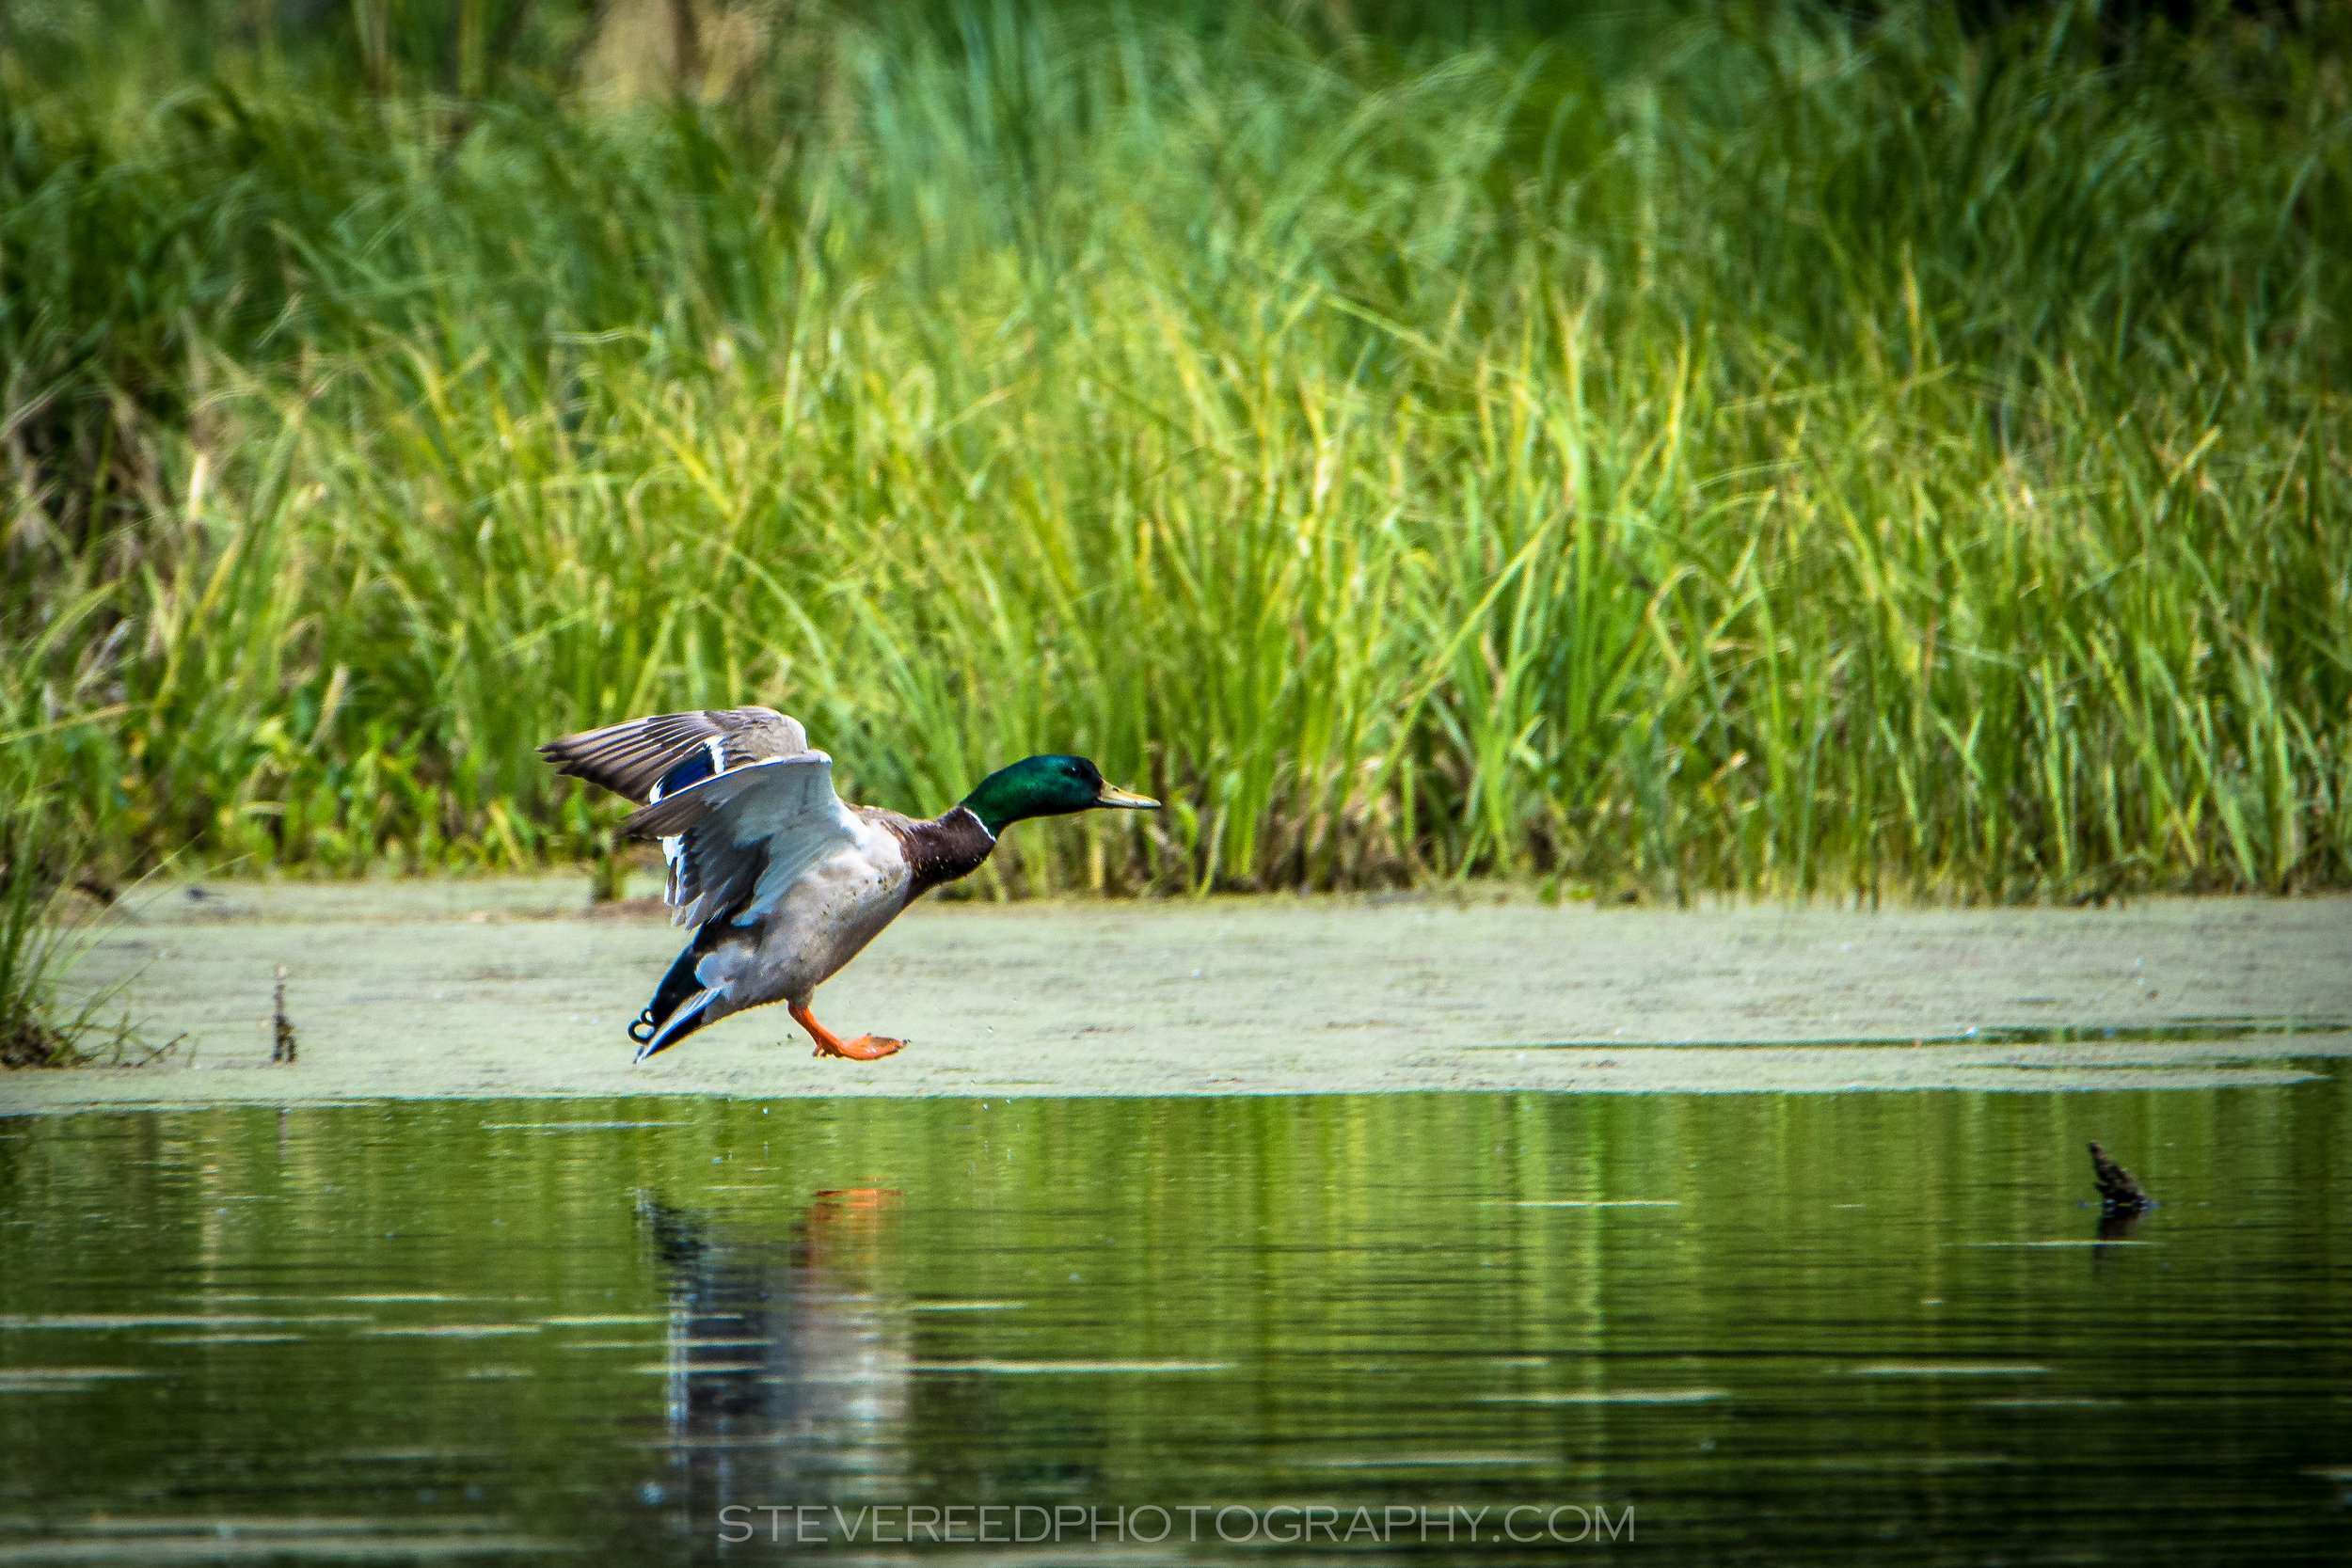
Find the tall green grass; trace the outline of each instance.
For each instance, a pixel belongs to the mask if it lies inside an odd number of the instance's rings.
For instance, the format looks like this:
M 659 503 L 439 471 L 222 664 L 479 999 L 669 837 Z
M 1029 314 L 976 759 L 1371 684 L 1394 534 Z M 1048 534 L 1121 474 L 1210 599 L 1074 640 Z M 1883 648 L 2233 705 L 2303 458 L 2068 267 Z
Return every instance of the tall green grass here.
M 2239 22 L 2117 39 L 2075 7 L 1973 35 L 1930 7 L 1863 21 L 1804 6 L 1708 8 L 1439 46 L 1303 32 L 1250 12 L 1222 23 L 996 4 L 951 10 L 951 25 L 834 17 L 773 30 L 723 92 L 628 103 L 557 81 L 481 100 L 330 89 L 260 48 L 163 88 L 102 66 L 11 86 L 0 218 L 9 551 L 0 752 L 72 784 L 77 830 L 124 863 L 189 842 L 212 857 L 320 870 L 531 865 L 594 853 L 613 815 L 546 776 L 536 741 L 636 712 L 761 700 L 801 716 L 854 798 L 933 812 L 1017 755 L 1071 749 L 1171 802 L 1156 821 L 1084 819 L 1008 842 L 983 890 L 1353 887 L 1499 874 L 1608 889 L 2054 899 L 2153 888 L 2304 888 L 2352 880 L 2352 459 L 2344 371 L 2352 287 L 2352 103 L 2340 36 Z
M 70 857 L 76 848 L 70 832 L 62 837 L 53 829 L 57 815 L 46 798 L 37 790 L 0 799 L 0 1069 L 122 1064 L 138 1037 L 129 1015 L 111 1023 L 102 1016 L 122 987 L 76 985 L 72 973 L 87 952 L 104 918 L 78 906 L 77 893 L 111 893 L 102 885 L 82 878 Z M 177 1042 L 145 1052 L 142 1061 L 153 1061 L 173 1048 Z

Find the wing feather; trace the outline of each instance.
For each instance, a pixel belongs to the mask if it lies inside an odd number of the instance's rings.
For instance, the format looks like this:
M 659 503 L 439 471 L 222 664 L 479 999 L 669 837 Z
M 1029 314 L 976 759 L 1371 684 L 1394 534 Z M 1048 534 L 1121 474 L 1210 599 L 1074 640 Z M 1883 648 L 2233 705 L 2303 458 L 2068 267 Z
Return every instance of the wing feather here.
M 643 805 L 660 780 L 696 749 L 719 740 L 723 769 L 735 769 L 755 763 L 810 754 L 804 728 L 799 721 L 767 706 L 754 706 L 735 709 L 691 711 L 639 719 L 564 737 L 540 746 L 540 753 L 564 774 L 582 778 Z
M 804 751 L 802 754 L 755 762 L 701 782 L 631 814 L 621 826 L 632 837 L 681 839 L 668 896 L 676 925 L 697 925 L 731 913 L 740 922 L 762 912 L 821 859 L 862 843 L 865 830 L 840 800 L 833 786 L 830 756 Z

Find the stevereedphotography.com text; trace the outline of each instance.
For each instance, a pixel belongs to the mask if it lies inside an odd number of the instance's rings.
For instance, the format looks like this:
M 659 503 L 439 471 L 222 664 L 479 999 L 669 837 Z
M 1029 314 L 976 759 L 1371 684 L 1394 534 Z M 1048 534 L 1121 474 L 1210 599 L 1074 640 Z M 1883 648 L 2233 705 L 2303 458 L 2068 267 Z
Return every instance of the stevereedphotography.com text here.
M 1355 1506 L 1329 1504 L 1203 1504 L 1116 1506 L 1004 1504 L 738 1504 L 718 1510 L 717 1539 L 723 1544 L 762 1544 L 804 1546 L 901 1544 L 954 1545 L 1011 1544 L 1110 1544 L 1216 1542 L 1264 1545 L 1450 1544 L 1472 1545 L 1607 1544 L 1636 1540 L 1635 1507 L 1540 1500 L 1509 1505 L 1391 1504 Z

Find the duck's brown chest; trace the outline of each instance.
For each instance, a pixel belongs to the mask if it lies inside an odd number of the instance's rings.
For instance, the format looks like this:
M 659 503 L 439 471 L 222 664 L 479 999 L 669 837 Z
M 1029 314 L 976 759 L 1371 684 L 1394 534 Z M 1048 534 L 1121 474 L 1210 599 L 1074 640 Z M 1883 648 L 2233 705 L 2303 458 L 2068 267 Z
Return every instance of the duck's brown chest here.
M 995 843 L 976 816 L 960 807 L 936 819 L 922 822 L 885 813 L 873 813 L 867 816 L 896 835 L 912 874 L 906 897 L 910 902 L 930 889 L 968 875 L 986 861 Z

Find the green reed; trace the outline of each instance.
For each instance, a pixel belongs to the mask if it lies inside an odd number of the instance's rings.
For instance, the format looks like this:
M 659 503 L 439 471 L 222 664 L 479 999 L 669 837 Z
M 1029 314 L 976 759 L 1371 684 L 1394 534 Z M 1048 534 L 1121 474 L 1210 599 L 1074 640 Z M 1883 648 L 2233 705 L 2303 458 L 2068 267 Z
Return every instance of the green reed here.
M 74 983 L 72 972 L 93 944 L 108 917 L 94 906 L 113 891 L 84 876 L 71 857 L 81 847 L 72 829 L 56 832 L 60 815 L 38 788 L 0 799 L 0 1069 L 122 1065 L 142 1042 L 129 1014 L 112 1022 L 102 1016 L 123 988 L 119 985 L 95 987 Z M 139 1060 L 154 1061 L 177 1045 L 146 1048 Z
M 1799 7 L 1714 8 L 1524 40 L 1383 46 L 1284 28 L 997 6 L 946 28 L 834 20 L 767 50 L 703 103 L 328 92 L 258 56 L 142 98 L 100 69 L 12 94 L 0 231 L 12 484 L 0 750 L 71 784 L 77 831 L 124 863 L 171 847 L 327 872 L 537 864 L 596 853 L 616 815 L 549 779 L 532 748 L 562 731 L 678 705 L 769 702 L 803 718 L 853 797 L 929 812 L 1019 754 L 1072 749 L 1171 803 L 1156 819 L 1079 820 L 1009 842 L 983 892 L 1364 886 L 1492 874 L 1583 888 L 2008 898 L 2343 884 L 2352 867 L 2352 466 L 2342 371 L 2352 289 L 2352 119 L 2338 39 L 2233 24 L 2117 43 L 2082 11 L 1964 36 L 1934 7 L 1861 22 Z

